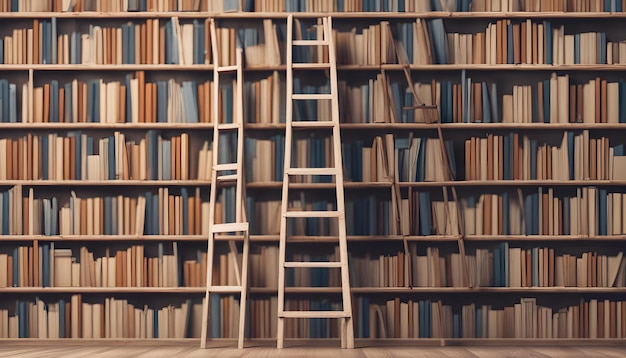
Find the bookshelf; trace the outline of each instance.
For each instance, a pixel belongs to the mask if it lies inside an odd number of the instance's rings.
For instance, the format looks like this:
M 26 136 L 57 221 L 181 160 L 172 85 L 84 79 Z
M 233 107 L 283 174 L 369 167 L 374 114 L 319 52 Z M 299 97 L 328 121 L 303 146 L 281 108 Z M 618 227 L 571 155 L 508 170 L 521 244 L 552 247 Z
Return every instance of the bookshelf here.
M 626 267 L 622 253 L 626 232 L 622 136 L 626 115 L 623 105 L 626 33 L 619 26 L 626 16 L 622 1 L 472 1 L 448 2 L 460 7 L 424 8 L 426 1 L 347 1 L 340 2 L 268 1 L 93 1 L 79 0 L 69 12 L 61 11 L 73 2 L 2 2 L 0 85 L 0 157 L 0 210 L 0 338 L 199 338 L 201 301 L 204 291 L 212 121 L 210 117 L 212 69 L 207 20 L 217 18 L 223 55 L 228 57 L 238 42 L 246 54 L 245 90 L 247 210 L 251 225 L 249 338 L 273 338 L 276 330 L 277 258 L 284 133 L 284 26 L 288 10 L 295 11 L 305 37 L 313 19 L 331 10 L 337 47 L 351 277 L 356 337 L 438 343 L 442 340 L 459 343 L 487 337 L 486 343 L 566 338 L 623 344 L 626 334 Z M 288 308 L 326 309 L 337 303 L 340 292 L 336 273 L 309 269 L 287 273 Z M 299 262 L 335 256 L 322 246 L 334 234 L 326 221 L 302 221 L 290 236 L 302 246 Z M 211 324 L 211 337 L 236 337 L 238 302 L 223 293 L 210 309 L 220 320 Z M 294 338 L 338 338 L 338 327 L 325 320 L 288 323 L 286 331 Z M 312 135 L 298 139 L 296 160 L 324 164 L 329 144 Z M 402 107 L 416 104 L 408 96 L 403 70 L 408 66 L 412 85 L 423 102 L 437 104 L 440 124 Z M 229 283 L 232 259 L 220 245 L 214 273 L 221 283 Z M 443 178 L 439 130 L 443 135 L 454 166 L 455 181 Z M 310 197 L 311 182 L 297 183 L 304 199 L 293 206 L 325 206 L 325 197 Z M 224 217 L 231 215 L 234 193 L 225 186 L 219 200 Z M 221 93 L 222 119 L 232 116 L 232 86 Z M 312 75 L 301 82 L 302 89 L 326 85 Z M 299 115 L 328 109 L 304 105 Z M 456 188 L 459 200 L 454 202 L 449 188 Z M 297 287 L 315 281 L 320 288 Z M 248 11 L 224 12 L 239 6 Z

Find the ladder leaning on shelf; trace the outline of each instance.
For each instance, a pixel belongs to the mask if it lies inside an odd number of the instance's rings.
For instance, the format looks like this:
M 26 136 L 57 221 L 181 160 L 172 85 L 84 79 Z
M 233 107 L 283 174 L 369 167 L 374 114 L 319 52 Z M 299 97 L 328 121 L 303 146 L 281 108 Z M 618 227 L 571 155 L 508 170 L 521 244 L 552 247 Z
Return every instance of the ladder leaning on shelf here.
M 354 339 L 348 265 L 344 192 L 341 146 L 339 122 L 338 92 L 335 49 L 332 43 L 332 25 L 330 16 L 322 18 L 323 29 L 322 30 L 323 38 L 315 40 L 293 40 L 293 15 L 289 15 L 287 24 L 286 113 L 286 125 L 284 171 L 282 190 L 282 200 L 279 251 L 277 348 L 284 348 L 285 318 L 336 318 L 341 320 L 341 348 L 354 348 Z M 285 268 L 312 268 L 341 269 L 341 283 L 342 309 L 321 311 L 290 311 L 285 309 Z M 296 218 L 331 218 L 337 222 L 338 228 L 336 237 L 339 248 L 339 261 L 314 262 L 286 261 L 287 228 L 289 219 L 293 220 Z M 336 210 L 312 211 L 288 210 L 289 201 L 290 181 L 295 176 L 329 176 L 334 177 L 336 192 Z M 305 130 L 321 129 L 332 130 L 332 149 L 333 167 L 313 168 L 291 167 L 292 163 L 293 133 L 294 128 Z M 294 93 L 294 70 L 326 70 L 330 78 L 330 93 Z M 293 102 L 303 100 L 330 101 L 331 120 L 318 118 L 302 121 L 293 119 Z M 293 63 L 293 49 L 299 46 L 306 46 L 327 49 L 329 63 Z
M 202 314 L 201 348 L 206 348 L 207 341 L 209 334 L 209 320 L 214 319 L 210 314 L 210 293 L 221 293 L 240 294 L 240 305 L 238 339 L 238 348 L 243 348 L 246 311 L 246 305 L 249 249 L 249 225 L 247 221 L 244 202 L 245 198 L 245 193 L 243 169 L 244 152 L 243 137 L 243 84 L 242 51 L 239 47 L 236 52 L 236 65 L 220 66 L 215 22 L 211 18 L 210 23 L 211 44 L 214 62 L 213 95 L 213 159 L 210 197 L 208 250 L 207 251 L 207 274 L 206 291 Z M 236 278 L 237 286 L 214 285 L 212 281 L 212 264 L 214 260 L 215 239 L 217 234 L 240 234 L 236 236 L 227 236 L 231 258 Z M 236 73 L 236 87 L 235 91 L 236 107 L 233 123 L 220 123 L 219 117 L 220 85 L 221 74 Z M 217 190 L 226 184 L 235 182 L 235 222 L 223 223 L 215 223 L 217 195 Z M 221 148 L 219 142 L 221 135 L 233 135 L 237 136 L 237 144 L 236 161 L 229 163 L 220 163 L 221 154 L 219 150 L 227 150 L 231 147 Z M 237 259 L 238 252 L 235 240 L 243 239 L 241 270 Z

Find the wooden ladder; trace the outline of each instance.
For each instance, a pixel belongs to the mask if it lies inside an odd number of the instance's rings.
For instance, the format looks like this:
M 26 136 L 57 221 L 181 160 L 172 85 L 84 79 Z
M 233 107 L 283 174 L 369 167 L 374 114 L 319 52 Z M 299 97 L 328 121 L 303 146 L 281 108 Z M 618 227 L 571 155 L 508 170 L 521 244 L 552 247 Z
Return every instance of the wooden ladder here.
M 285 318 L 336 318 L 341 320 L 341 348 L 354 348 L 354 338 L 348 264 L 344 194 L 343 171 L 339 122 L 338 91 L 335 50 L 332 40 L 332 25 L 330 16 L 322 18 L 323 34 L 321 39 L 311 40 L 293 40 L 293 15 L 289 15 L 287 20 L 286 97 L 286 125 L 284 171 L 282 191 L 282 209 L 279 248 L 278 307 L 277 348 L 284 348 Z M 337 268 L 341 270 L 341 280 L 342 310 L 312 311 L 285 311 L 285 268 Z M 336 218 L 338 226 L 339 261 L 313 262 L 286 262 L 287 227 L 289 218 Z M 314 175 L 333 176 L 336 189 L 336 210 L 314 211 L 288 210 L 290 181 L 295 176 L 312 176 Z M 293 128 L 307 130 L 322 128 L 332 129 L 333 167 L 313 168 L 292 167 Z M 330 78 L 330 93 L 299 94 L 294 92 L 293 75 L 294 70 L 326 70 Z M 293 121 L 293 102 L 300 100 L 329 100 L 331 104 L 331 120 L 321 118 L 305 121 Z M 307 46 L 328 49 L 328 63 L 293 63 L 293 49 L 299 46 Z
M 238 348 L 243 348 L 245 328 L 249 247 L 249 224 L 246 217 L 245 208 L 245 191 L 243 170 L 244 152 L 243 123 L 243 84 L 242 51 L 239 47 L 236 52 L 236 65 L 219 66 L 219 52 L 215 22 L 211 18 L 210 23 L 211 44 L 214 62 L 212 117 L 213 121 L 213 158 L 210 197 L 209 224 L 209 233 L 207 255 L 207 277 L 205 299 L 203 305 L 202 317 L 201 348 L 206 348 L 209 334 L 210 306 L 210 293 L 240 294 L 240 307 L 238 337 Z M 216 236 L 221 234 L 228 242 L 229 248 L 237 285 L 214 285 L 212 281 L 215 243 Z M 236 73 L 235 99 L 236 107 L 233 123 L 220 123 L 219 117 L 220 89 L 220 75 Z M 217 196 L 217 190 L 224 185 L 232 185 L 233 181 L 235 186 L 235 221 L 227 223 L 215 223 Z M 237 134 L 237 146 L 236 161 L 229 163 L 219 163 L 220 155 L 220 148 L 219 141 L 222 134 L 230 135 Z M 235 240 L 243 240 L 241 270 L 237 258 L 238 251 Z

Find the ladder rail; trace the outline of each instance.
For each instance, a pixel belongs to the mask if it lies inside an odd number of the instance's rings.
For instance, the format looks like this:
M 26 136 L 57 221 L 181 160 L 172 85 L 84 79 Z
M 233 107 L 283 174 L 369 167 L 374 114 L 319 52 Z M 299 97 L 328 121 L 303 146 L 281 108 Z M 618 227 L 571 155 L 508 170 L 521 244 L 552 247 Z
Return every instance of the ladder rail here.
M 236 65 L 220 66 L 220 59 L 217 41 L 215 20 L 210 18 L 211 46 L 214 60 L 213 77 L 213 117 L 213 139 L 212 168 L 209 213 L 209 234 L 207 250 L 207 271 L 205 297 L 202 313 L 201 348 L 206 348 L 209 334 L 208 320 L 211 319 L 209 311 L 211 292 L 216 292 L 230 293 L 237 288 L 240 295 L 240 306 L 238 340 L 238 348 L 243 348 L 245 328 L 247 299 L 249 243 L 249 230 L 244 200 L 245 192 L 243 170 L 244 153 L 243 136 L 243 58 L 242 49 L 238 48 L 236 52 Z M 212 282 L 213 274 L 213 263 L 215 252 L 215 235 L 219 232 L 238 232 L 243 233 L 243 243 L 241 269 L 239 268 L 238 251 L 234 240 L 228 240 L 229 252 L 234 271 L 237 286 L 220 285 L 215 287 Z M 233 125 L 224 126 L 219 120 L 219 109 L 220 79 L 222 72 L 231 72 L 236 68 L 236 114 L 233 120 Z M 218 182 L 220 178 L 224 179 L 229 178 L 236 180 L 235 195 L 235 223 L 216 224 L 215 222 Z M 221 131 L 229 132 L 234 130 L 237 134 L 237 150 L 236 163 L 219 163 L 220 135 Z M 218 171 L 236 171 L 235 175 L 218 175 Z

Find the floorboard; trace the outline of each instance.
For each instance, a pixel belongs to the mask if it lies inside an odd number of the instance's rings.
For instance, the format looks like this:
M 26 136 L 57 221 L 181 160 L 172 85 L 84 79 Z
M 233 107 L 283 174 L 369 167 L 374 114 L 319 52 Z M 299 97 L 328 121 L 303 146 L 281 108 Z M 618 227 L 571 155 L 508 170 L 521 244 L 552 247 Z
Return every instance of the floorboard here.
M 244 350 L 236 349 L 236 342 L 224 340 L 212 341 L 209 349 L 200 349 L 198 340 L 119 340 L 28 340 L 0 340 L 0 358 L 8 357 L 17 358 L 78 358 L 82 357 L 97 358 L 113 357 L 118 358 L 132 357 L 137 358 L 201 358 L 210 357 L 221 358 L 242 357 L 246 358 L 319 357 L 364 358 L 410 358 L 417 357 L 440 358 L 567 358 L 626 358 L 626 341 L 601 345 L 593 345 L 585 343 L 576 344 L 541 342 L 537 344 L 525 344 L 517 342 L 513 344 L 475 344 L 451 346 L 436 346 L 437 341 L 432 341 L 430 345 L 412 345 L 408 342 L 389 342 L 357 341 L 357 348 L 350 350 L 338 348 L 338 341 L 307 341 L 287 340 L 284 349 L 280 350 L 275 349 L 275 341 L 268 340 L 258 341 L 247 341 Z

